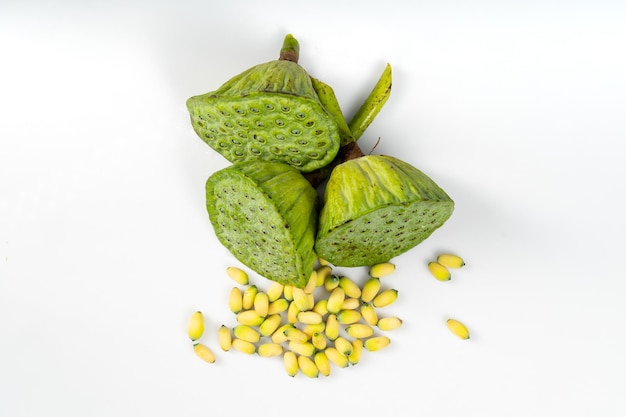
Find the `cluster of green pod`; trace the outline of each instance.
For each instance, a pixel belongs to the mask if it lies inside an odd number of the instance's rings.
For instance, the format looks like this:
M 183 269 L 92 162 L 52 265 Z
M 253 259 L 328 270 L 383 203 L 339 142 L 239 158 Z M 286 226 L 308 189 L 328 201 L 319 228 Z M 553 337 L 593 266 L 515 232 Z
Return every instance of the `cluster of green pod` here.
M 400 327 L 403 321 L 397 316 L 381 316 L 381 309 L 394 303 L 398 296 L 398 290 L 381 285 L 381 278 L 392 273 L 396 267 L 392 264 L 386 263 L 373 266 L 369 269 L 369 275 L 362 285 L 347 276 L 335 274 L 330 264 L 318 265 L 303 288 L 274 282 L 264 290 L 249 280 L 249 275 L 241 269 L 229 266 L 227 273 L 239 285 L 232 288 L 228 300 L 229 309 L 236 315 L 237 324 L 233 326 L 221 325 L 218 331 L 219 346 L 223 351 L 236 350 L 242 353 L 264 357 L 281 357 L 286 373 L 291 376 L 301 373 L 311 378 L 330 375 L 332 367 L 342 368 L 358 364 L 364 351 L 378 351 L 388 346 L 391 340 L 386 333 Z
M 434 181 L 413 166 L 394 157 L 385 155 L 363 155 L 356 143 L 387 101 L 391 88 L 391 67 L 387 65 L 376 85 L 350 122 L 346 121 L 331 87 L 308 74 L 298 62 L 299 44 L 293 36 L 287 34 L 278 59 L 252 67 L 230 79 L 215 91 L 189 98 L 187 104 L 193 128 L 200 138 L 231 162 L 230 166 L 211 175 L 206 182 L 206 207 L 218 240 L 242 263 L 263 277 L 281 284 L 302 288 L 307 284 L 317 258 L 326 259 L 335 266 L 354 267 L 385 263 L 416 246 L 444 224 L 453 212 L 454 202 Z M 319 200 L 318 189 L 324 183 L 323 200 Z

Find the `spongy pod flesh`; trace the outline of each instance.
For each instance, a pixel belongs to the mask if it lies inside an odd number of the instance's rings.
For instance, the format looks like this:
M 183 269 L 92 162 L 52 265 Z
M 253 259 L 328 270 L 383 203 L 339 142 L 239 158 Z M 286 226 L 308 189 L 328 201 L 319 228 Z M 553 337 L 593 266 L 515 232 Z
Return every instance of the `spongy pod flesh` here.
M 297 169 L 285 164 L 265 161 L 248 161 L 234 164 L 211 175 L 206 183 L 206 204 L 210 220 L 219 241 L 242 263 L 265 278 L 282 283 L 302 287 L 306 285 L 317 259 L 314 250 L 314 244 L 318 211 L 318 196 L 316 191 Z
M 326 110 L 320 101 L 308 73 L 297 63 L 285 60 L 275 60 L 255 66 L 230 79 L 217 90 L 189 98 L 186 103 L 193 129 L 201 139 L 232 163 L 250 160 L 261 160 L 287 163 L 302 172 L 309 172 L 327 165 L 333 160 L 339 150 L 340 140 L 336 121 Z
M 324 204 L 320 213 L 315 249 L 318 256 L 338 266 L 354 267 L 372 265 L 387 261 L 409 250 L 424 240 L 447 221 L 454 209 L 454 202 L 436 183 L 425 174 L 411 165 L 396 158 L 383 155 L 367 155 L 345 162 L 334 168 L 324 191 Z

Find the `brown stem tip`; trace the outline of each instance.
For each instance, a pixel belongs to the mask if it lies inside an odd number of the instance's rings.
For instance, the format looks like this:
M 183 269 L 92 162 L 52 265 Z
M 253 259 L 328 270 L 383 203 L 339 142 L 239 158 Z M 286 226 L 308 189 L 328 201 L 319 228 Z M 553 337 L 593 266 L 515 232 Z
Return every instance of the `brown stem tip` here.
M 299 43 L 291 34 L 287 34 L 285 38 L 279 56 L 279 60 L 284 60 L 293 62 L 298 64 L 299 56 Z

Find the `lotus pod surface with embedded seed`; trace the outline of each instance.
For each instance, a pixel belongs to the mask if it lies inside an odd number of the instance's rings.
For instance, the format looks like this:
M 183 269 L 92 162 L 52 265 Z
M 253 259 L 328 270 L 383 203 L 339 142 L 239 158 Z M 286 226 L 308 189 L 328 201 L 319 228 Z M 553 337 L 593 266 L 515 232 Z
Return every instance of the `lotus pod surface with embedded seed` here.
M 232 78 L 215 91 L 189 98 L 186 103 L 194 130 L 201 139 L 232 163 L 250 160 L 262 160 L 286 163 L 303 172 L 310 172 L 328 165 L 336 156 L 340 146 L 340 139 L 337 123 L 321 103 L 308 73 L 298 63 L 279 59 L 255 66 Z M 294 43 L 297 52 L 297 41 L 288 35 L 284 44 Z
M 318 196 L 316 191 L 297 169 L 285 164 L 265 161 L 247 161 L 234 164 L 211 175 L 206 184 L 206 201 L 209 217 L 218 239 L 238 260 L 265 278 L 285 284 L 290 284 L 301 288 L 305 286 L 313 270 L 317 258 L 313 250 L 318 212 Z
M 380 155 L 369 155 L 347 161 L 337 166 L 331 174 L 324 193 L 324 205 L 321 210 L 315 247 L 318 256 L 334 265 L 347 267 L 372 265 L 387 261 L 409 250 L 427 238 L 451 216 L 455 203 L 437 184 L 422 172 L 407 163 L 393 157 Z

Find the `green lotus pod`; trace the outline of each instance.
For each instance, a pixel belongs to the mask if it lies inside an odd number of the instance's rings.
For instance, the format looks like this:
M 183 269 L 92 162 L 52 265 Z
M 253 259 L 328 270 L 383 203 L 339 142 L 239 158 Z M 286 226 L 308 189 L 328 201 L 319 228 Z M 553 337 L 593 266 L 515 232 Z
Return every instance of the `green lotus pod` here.
M 315 249 L 318 256 L 337 266 L 351 267 L 372 265 L 387 261 L 411 249 L 429 236 L 451 216 L 455 204 L 446 193 L 422 172 L 407 163 L 393 157 L 380 155 L 369 155 L 350 160 L 335 167 L 329 178 L 324 194 L 324 204 L 320 213 Z
M 232 78 L 215 91 L 189 98 L 186 104 L 191 117 L 192 126 L 199 137 L 232 163 L 250 160 L 262 160 L 286 163 L 303 172 L 310 172 L 330 163 L 339 151 L 340 139 L 336 121 L 325 109 L 318 96 L 308 73 L 297 63 L 299 48 L 297 41 L 290 35 L 286 36 L 280 59 L 257 65 Z
M 266 161 L 247 161 L 234 164 L 211 175 L 206 183 L 206 203 L 209 217 L 218 239 L 238 260 L 265 278 L 285 284 L 291 284 L 298 287 L 305 287 L 317 258 L 313 250 L 318 212 L 318 193 L 298 170 L 286 164 Z

